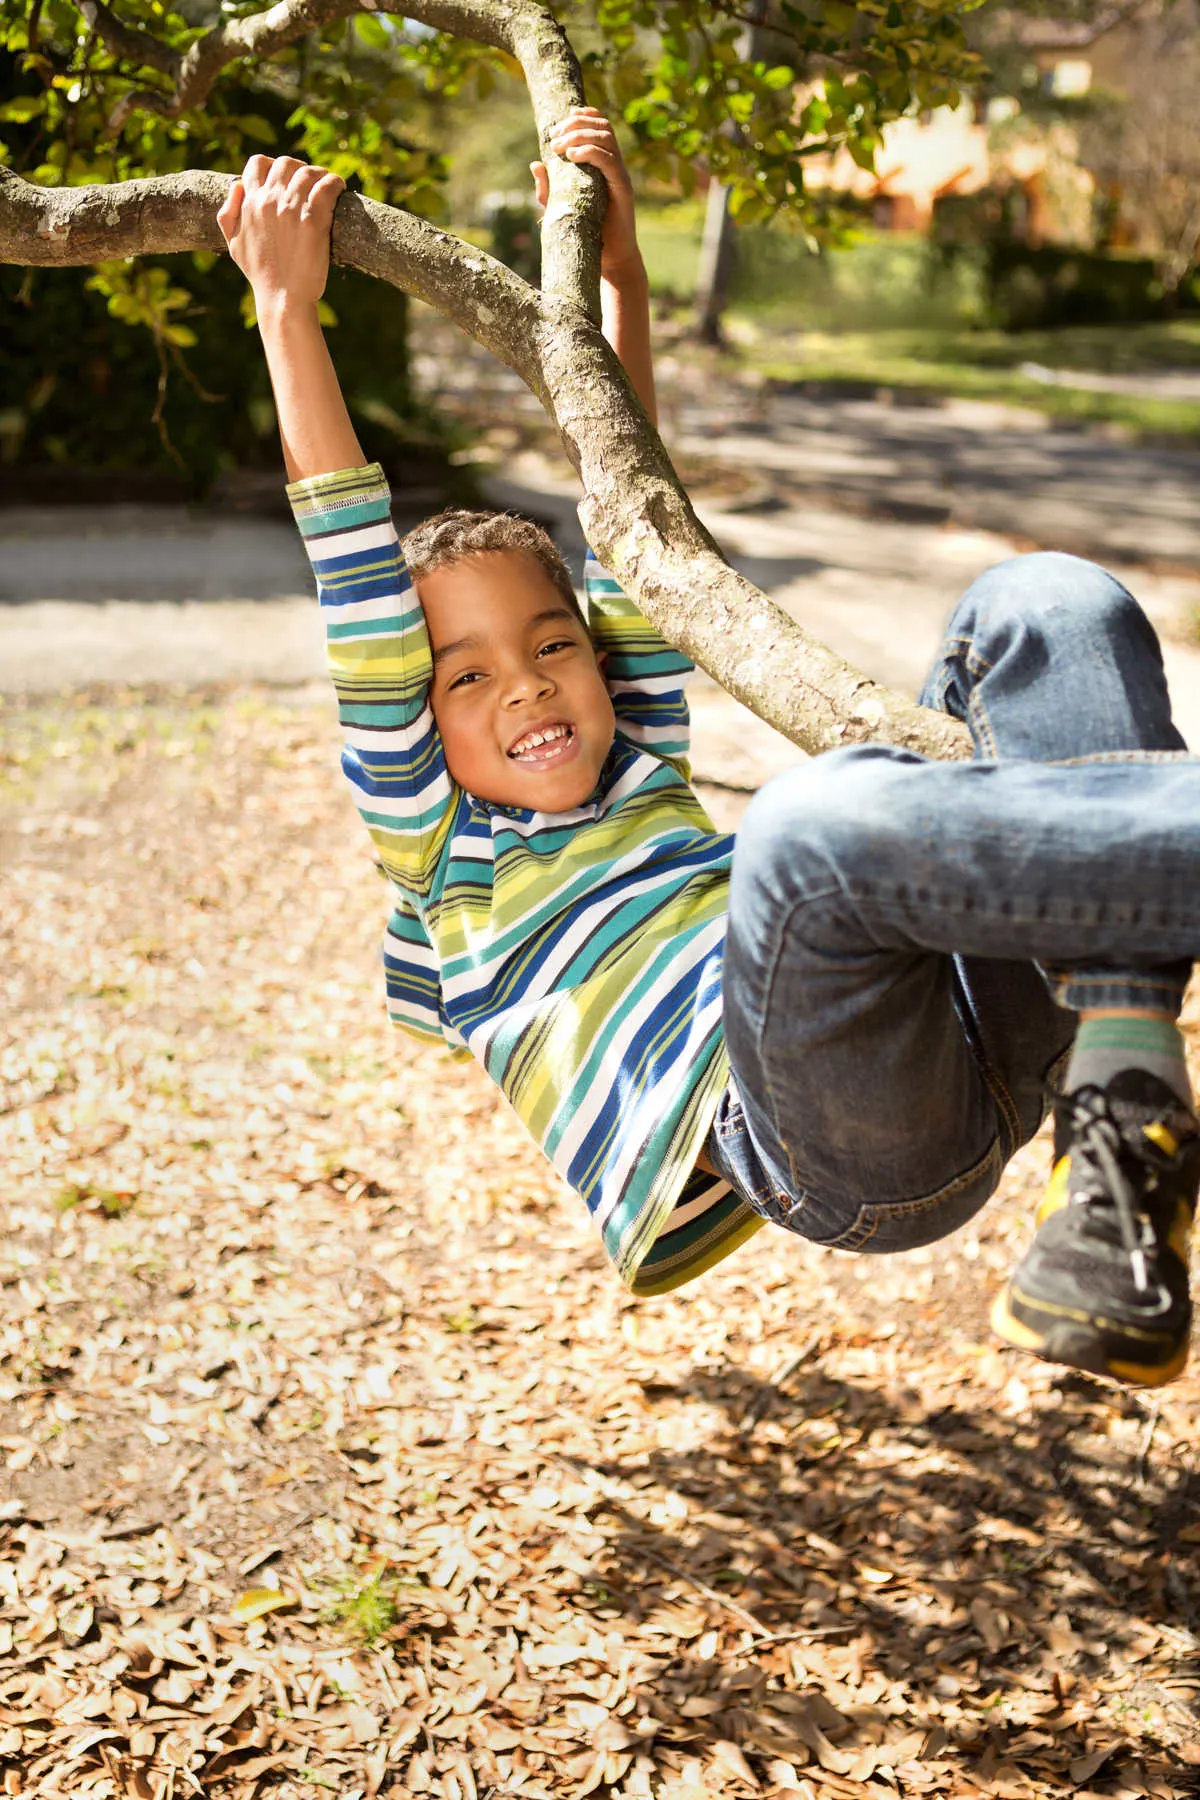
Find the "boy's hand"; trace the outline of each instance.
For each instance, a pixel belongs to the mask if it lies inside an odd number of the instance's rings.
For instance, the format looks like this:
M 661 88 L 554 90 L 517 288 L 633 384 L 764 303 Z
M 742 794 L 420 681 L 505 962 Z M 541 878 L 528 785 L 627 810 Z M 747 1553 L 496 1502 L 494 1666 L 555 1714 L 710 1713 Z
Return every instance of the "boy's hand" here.
M 251 283 L 260 315 L 274 303 L 315 307 L 324 291 L 329 267 L 331 224 L 336 203 L 345 186 L 341 178 L 320 167 L 307 165 L 291 157 L 251 156 L 217 217 L 232 257 Z
M 601 173 L 608 189 L 608 201 L 603 228 L 600 270 L 605 281 L 618 282 L 625 276 L 640 271 L 642 264 L 636 237 L 634 194 L 630 178 L 622 158 L 614 129 L 608 119 L 594 107 L 575 108 L 555 129 L 548 147 L 565 160 L 589 165 Z M 531 164 L 538 204 L 544 207 L 548 198 L 549 178 L 544 163 Z

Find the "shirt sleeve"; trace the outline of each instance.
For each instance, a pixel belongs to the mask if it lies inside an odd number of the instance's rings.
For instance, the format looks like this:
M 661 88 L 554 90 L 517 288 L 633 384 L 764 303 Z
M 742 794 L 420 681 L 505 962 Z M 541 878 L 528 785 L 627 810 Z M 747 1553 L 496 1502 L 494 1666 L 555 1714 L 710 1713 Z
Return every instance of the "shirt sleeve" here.
M 606 656 L 605 676 L 620 731 L 639 747 L 669 761 L 689 778 L 690 723 L 685 686 L 695 666 L 663 639 L 589 549 L 583 574 L 590 633 L 598 655 Z
M 450 778 L 429 702 L 431 658 L 424 616 L 404 563 L 391 515 L 388 485 L 379 464 L 321 475 L 289 485 L 287 492 L 315 574 L 325 628 L 329 663 L 345 738 L 342 765 L 386 875 L 403 890 L 418 897 L 428 894 L 451 822 L 457 791 Z
M 427 1044 L 445 1044 L 456 1057 L 471 1057 L 464 1041 L 442 1011 L 441 968 L 419 912 L 410 901 L 400 897 L 391 913 L 385 935 L 383 953 L 388 1016 L 394 1025 Z

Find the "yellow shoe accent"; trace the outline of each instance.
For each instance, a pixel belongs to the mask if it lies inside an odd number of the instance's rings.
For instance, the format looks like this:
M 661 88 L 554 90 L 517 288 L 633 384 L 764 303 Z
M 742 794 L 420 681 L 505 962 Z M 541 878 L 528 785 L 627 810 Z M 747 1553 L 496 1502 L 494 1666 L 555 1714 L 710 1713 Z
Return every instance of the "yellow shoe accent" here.
M 1036 1226 L 1040 1226 L 1044 1221 L 1068 1203 L 1069 1195 L 1070 1154 L 1062 1156 L 1055 1165 L 1045 1193 L 1038 1207 L 1035 1219 Z
M 1144 1135 L 1168 1156 L 1175 1157 L 1179 1151 L 1179 1142 L 1163 1123 L 1155 1121 L 1142 1127 Z
M 993 1330 L 1001 1337 L 1015 1346 L 1036 1353 L 1041 1350 L 1044 1340 L 1040 1334 L 1014 1316 L 1008 1306 L 1007 1289 L 997 1295 L 990 1312 L 990 1322 Z
M 1186 1267 L 1189 1259 L 1189 1250 L 1193 1219 L 1192 1210 L 1183 1199 L 1177 1202 L 1176 1214 L 1168 1235 L 1168 1245 Z
M 1166 1384 L 1181 1373 L 1188 1360 L 1189 1345 L 1185 1342 L 1167 1363 L 1140 1364 L 1116 1358 L 1104 1361 L 1104 1371 L 1112 1378 L 1130 1385 L 1152 1387 Z M 1040 1356 L 1047 1356 L 1047 1339 L 1044 1334 L 1015 1316 L 1008 1305 L 1008 1288 L 995 1297 L 990 1314 L 990 1324 L 997 1335 L 1015 1347 Z M 1064 1308 L 1042 1307 L 1057 1318 L 1106 1327 L 1110 1322 L 1090 1319 L 1089 1315 Z M 1153 1342 L 1153 1333 L 1132 1333 L 1129 1327 L 1110 1326 L 1125 1331 L 1126 1336 L 1140 1335 Z M 1047 1359 L 1056 1362 L 1061 1359 L 1050 1354 Z M 1063 1366 L 1079 1366 L 1069 1362 Z M 1098 1368 L 1087 1372 L 1100 1373 Z
M 1181 1373 L 1188 1359 L 1189 1345 L 1185 1342 L 1168 1363 L 1148 1367 L 1113 1359 L 1108 1366 L 1113 1377 L 1132 1385 L 1154 1387 L 1162 1385 L 1172 1380 Z

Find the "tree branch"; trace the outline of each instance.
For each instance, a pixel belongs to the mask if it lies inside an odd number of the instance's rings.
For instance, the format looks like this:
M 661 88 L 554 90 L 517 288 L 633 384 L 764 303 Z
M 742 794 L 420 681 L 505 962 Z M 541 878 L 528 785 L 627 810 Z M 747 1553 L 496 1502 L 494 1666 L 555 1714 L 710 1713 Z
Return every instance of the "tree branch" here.
M 600 230 L 607 196 L 598 172 L 565 162 L 548 149 L 552 128 L 585 99 L 581 70 L 566 34 L 542 0 L 281 0 L 259 13 L 227 20 L 205 31 L 181 56 L 145 33 L 124 27 L 102 0 L 76 0 L 81 12 L 114 55 L 156 68 L 174 82 L 172 94 L 139 88 L 122 97 L 109 122 L 111 131 L 119 132 L 132 114 L 141 108 L 172 118 L 203 105 L 222 69 L 237 59 L 264 61 L 299 38 L 361 11 L 391 14 L 504 50 L 519 63 L 525 76 L 543 155 L 550 173 L 550 195 L 542 226 L 542 287 L 579 305 L 594 321 L 599 319 Z
M 181 56 L 152 34 L 124 25 L 101 0 L 77 0 L 78 9 L 85 21 L 113 54 L 123 61 L 147 65 L 174 80 L 178 78 Z
M 855 741 L 879 740 L 942 757 L 968 754 L 966 730 L 945 716 L 916 706 L 868 679 L 817 642 L 728 565 L 689 505 L 660 440 L 646 419 L 611 348 L 595 325 L 568 299 L 538 293 L 496 260 L 415 216 L 345 193 L 335 213 L 332 244 L 335 260 L 391 283 L 437 308 L 520 374 L 554 419 L 586 491 L 580 514 L 592 545 L 663 633 L 761 717 L 811 753 Z M 100 187 L 42 189 L 0 169 L 0 261 L 64 266 L 134 255 L 224 248 L 215 219 L 232 177 L 204 171 Z

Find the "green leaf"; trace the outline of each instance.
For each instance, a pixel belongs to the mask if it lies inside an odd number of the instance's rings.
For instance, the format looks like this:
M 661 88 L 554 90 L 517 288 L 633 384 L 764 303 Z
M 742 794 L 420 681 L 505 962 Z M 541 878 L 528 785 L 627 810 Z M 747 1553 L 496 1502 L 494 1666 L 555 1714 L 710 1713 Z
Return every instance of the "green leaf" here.
M 242 134 L 253 142 L 274 146 L 278 139 L 278 134 L 274 126 L 267 120 L 258 115 L 238 115 L 236 123 Z
M 26 124 L 46 111 L 48 100 L 47 94 L 20 96 L 0 105 L 0 119 Z
M 386 50 L 392 46 L 392 35 L 382 20 L 369 14 L 360 14 L 354 18 L 354 28 L 361 42 L 373 49 Z

